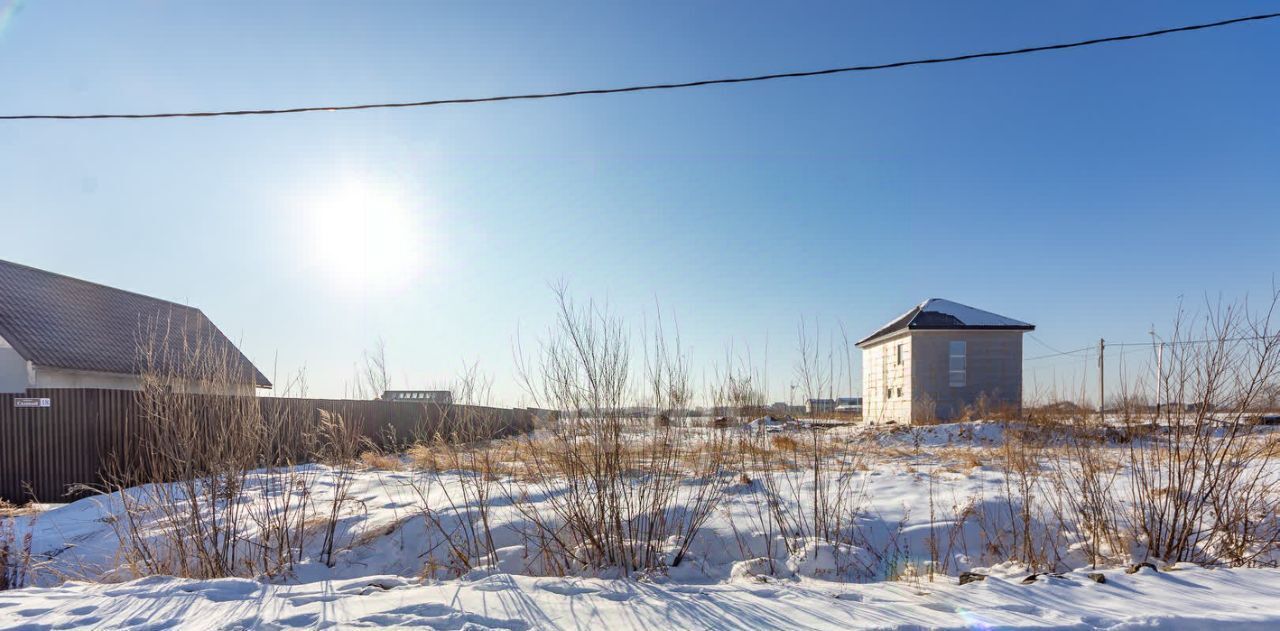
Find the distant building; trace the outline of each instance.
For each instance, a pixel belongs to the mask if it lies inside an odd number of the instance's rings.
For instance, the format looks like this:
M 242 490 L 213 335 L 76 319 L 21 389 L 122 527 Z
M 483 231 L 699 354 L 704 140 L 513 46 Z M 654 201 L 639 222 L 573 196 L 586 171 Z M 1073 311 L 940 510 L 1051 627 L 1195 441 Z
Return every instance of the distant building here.
M 270 388 L 270 382 L 199 309 L 10 262 L 0 260 L 0 393 L 23 393 L 28 389 L 86 389 L 141 390 L 143 374 L 162 374 L 169 385 L 191 393 L 220 394 L 253 394 L 256 388 Z
M 836 402 L 835 411 L 840 412 L 857 413 L 861 413 L 863 408 L 863 401 L 862 397 L 839 397 L 834 401 Z
M 990 407 L 1012 406 L 1021 409 L 1022 365 L 1022 334 L 1035 329 L 1033 325 L 943 299 L 928 299 L 857 343 L 863 352 L 863 416 L 870 420 L 904 422 L 953 419 L 982 400 Z
M 451 391 L 439 391 L 421 390 L 417 391 L 409 390 L 390 390 L 383 393 L 381 400 L 403 402 L 428 403 L 440 405 L 448 405 L 452 404 L 452 396 Z
M 820 399 L 809 399 L 806 401 L 805 410 L 809 414 L 834 411 L 837 405 L 834 399 Z
M 559 420 L 560 416 L 560 411 L 556 410 L 535 408 L 526 408 L 527 412 L 540 422 L 551 422 L 553 423 Z

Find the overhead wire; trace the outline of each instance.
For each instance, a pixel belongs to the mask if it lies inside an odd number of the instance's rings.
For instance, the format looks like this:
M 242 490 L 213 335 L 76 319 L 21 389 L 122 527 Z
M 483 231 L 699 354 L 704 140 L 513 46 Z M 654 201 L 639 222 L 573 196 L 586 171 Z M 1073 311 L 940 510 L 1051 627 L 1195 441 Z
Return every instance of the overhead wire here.
M 874 71 L 1004 57 L 1078 48 L 1103 44 L 1143 39 L 1280 18 L 1280 13 L 1267 13 L 1136 33 L 1012 49 L 908 60 L 878 64 L 859 65 L 745 76 L 603 88 L 583 89 L 464 98 L 448 98 L 402 102 L 388 102 L 347 105 L 313 105 L 294 107 L 172 112 L 132 113 L 56 114 L 45 113 L 0 115 L 0 120 L 84 120 L 196 118 L 277 115 L 304 113 L 423 107 L 564 98 L 591 95 L 603 95 L 693 88 Z

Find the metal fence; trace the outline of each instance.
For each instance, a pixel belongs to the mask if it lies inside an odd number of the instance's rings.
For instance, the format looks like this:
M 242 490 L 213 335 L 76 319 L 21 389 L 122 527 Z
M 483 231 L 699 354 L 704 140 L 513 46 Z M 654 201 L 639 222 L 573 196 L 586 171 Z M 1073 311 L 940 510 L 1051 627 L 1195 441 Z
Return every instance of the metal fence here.
M 75 486 L 100 484 L 107 467 L 139 458 L 137 437 L 145 420 L 144 406 L 134 391 L 98 389 L 32 389 L 23 394 L 0 394 L 0 499 L 17 503 L 34 499 L 41 501 L 64 501 L 90 493 Z M 309 399 L 262 397 L 257 399 L 265 417 L 288 415 L 305 423 L 318 422 L 322 411 L 338 414 L 355 426 L 361 435 L 377 446 L 393 448 L 421 437 L 450 434 L 461 419 L 484 420 L 483 437 L 499 437 L 531 430 L 533 417 L 523 410 L 383 401 Z M 220 409 L 212 395 L 184 395 L 198 402 L 209 398 L 210 409 Z

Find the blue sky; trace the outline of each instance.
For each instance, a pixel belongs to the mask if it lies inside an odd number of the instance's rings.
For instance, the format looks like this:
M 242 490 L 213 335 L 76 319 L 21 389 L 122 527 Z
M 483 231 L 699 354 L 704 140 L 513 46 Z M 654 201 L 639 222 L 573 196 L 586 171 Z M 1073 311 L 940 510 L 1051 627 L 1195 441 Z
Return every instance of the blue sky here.
M 1140 341 L 1170 319 L 1179 299 L 1266 293 L 1277 269 L 1280 224 L 1279 23 L 1263 23 L 1080 50 L 895 71 L 673 92 L 439 108 L 207 120 L 0 123 L 0 257 L 201 307 L 269 374 L 307 366 L 312 394 L 341 395 L 363 350 L 384 337 L 396 386 L 419 387 L 445 384 L 469 361 L 492 373 L 499 402 L 521 398 L 512 376 L 512 340 L 536 337 L 555 313 L 550 284 L 564 279 L 577 297 L 606 301 L 637 327 L 656 300 L 679 320 L 682 338 L 699 375 L 733 348 L 766 370 L 774 398 L 786 398 L 800 318 L 858 337 L 927 297 L 944 297 L 1037 324 L 1027 356 L 1109 340 Z M 1277 10 L 1277 2 L 1197 3 L 854 2 L 802 5 L 707 3 L 61 3 L 28 1 L 0 27 L 0 111 L 7 113 L 189 110 L 426 99 L 694 79 L 956 54 L 1131 32 Z M 1028 386 L 1079 381 L 1077 358 L 1028 364 Z

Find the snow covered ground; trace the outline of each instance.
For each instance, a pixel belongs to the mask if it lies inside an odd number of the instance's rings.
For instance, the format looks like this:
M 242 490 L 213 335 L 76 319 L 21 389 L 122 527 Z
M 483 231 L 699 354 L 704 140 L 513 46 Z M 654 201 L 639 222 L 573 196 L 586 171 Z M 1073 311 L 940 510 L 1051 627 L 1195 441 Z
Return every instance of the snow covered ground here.
M 815 489 L 807 472 L 756 472 L 727 481 L 717 506 L 679 566 L 626 579 L 608 570 L 556 577 L 531 553 L 528 511 L 547 506 L 548 498 L 563 491 L 553 481 L 517 495 L 498 488 L 491 500 L 494 558 L 459 571 L 443 535 L 455 532 L 472 513 L 456 505 L 466 472 L 429 473 L 415 470 L 362 470 L 350 474 L 350 494 L 336 525 L 337 551 L 331 565 L 322 562 L 317 538 L 304 546 L 291 573 L 269 578 L 184 579 L 141 574 L 123 558 L 117 532 L 124 515 L 118 496 L 89 498 L 18 518 L 19 537 L 30 531 L 38 565 L 31 587 L 0 592 L 0 628 L 192 629 L 374 627 L 458 629 L 963 628 L 1207 628 L 1229 622 L 1233 628 L 1280 629 L 1280 570 L 1208 568 L 1185 563 L 1127 574 L 1122 563 L 1090 568 L 1076 541 L 1045 523 L 1033 523 L 1035 544 L 1055 551 L 1058 574 L 1030 578 L 1025 566 L 1002 560 L 1008 552 L 1003 534 L 1014 527 L 1008 505 L 1009 477 L 990 460 L 1006 436 L 999 423 L 963 423 L 925 428 L 841 428 L 833 431 L 851 450 L 870 454 L 837 489 L 856 506 L 855 542 L 838 546 L 770 531 L 761 519 L 778 502 L 798 516 L 813 510 L 804 498 Z M 302 469 L 309 501 L 322 508 L 334 492 L 337 471 L 314 464 Z M 278 473 L 254 476 L 244 496 L 264 506 L 280 506 Z M 164 515 L 134 515 L 143 536 L 162 538 Z M 960 586 L 958 574 L 970 571 L 989 577 Z M 424 502 L 437 512 L 424 516 Z
M 1023 585 L 1019 579 L 992 578 L 961 586 L 952 579 L 929 583 L 844 584 L 814 580 L 758 582 L 744 579 L 706 584 L 590 579 L 557 579 L 498 574 L 472 579 L 426 584 L 394 575 L 287 585 L 272 585 L 246 579 L 188 580 L 154 576 L 119 585 L 69 583 L 60 587 L 0 593 L 0 624 L 7 628 L 50 629 L 85 628 L 118 629 L 291 629 L 295 628 L 572 629 L 896 629 L 1271 629 L 1280 628 L 1280 569 L 1214 570 L 1188 567 L 1167 573 L 1105 571 L 1106 584 L 1098 584 L 1076 572 Z

